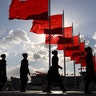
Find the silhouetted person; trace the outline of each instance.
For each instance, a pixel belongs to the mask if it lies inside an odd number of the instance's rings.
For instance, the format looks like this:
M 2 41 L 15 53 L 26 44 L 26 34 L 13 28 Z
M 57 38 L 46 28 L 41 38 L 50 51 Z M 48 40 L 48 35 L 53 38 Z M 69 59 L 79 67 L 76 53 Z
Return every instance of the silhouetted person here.
M 55 51 L 52 51 L 53 56 L 52 59 L 52 65 L 49 70 L 47 76 L 48 84 L 47 89 L 47 93 L 48 93 L 52 92 L 50 90 L 50 88 L 53 82 L 58 82 L 58 83 L 61 88 L 63 92 L 65 92 L 64 87 L 62 85 L 62 79 L 60 75 L 58 70 L 59 68 L 62 69 L 62 67 L 58 65 L 58 63 L 59 59 L 57 55 L 58 55 L 58 51 L 57 50 L 53 50 Z
M 2 59 L 0 61 L 0 91 L 2 91 L 3 87 L 5 84 L 7 80 L 6 71 L 6 59 L 5 61 L 6 56 L 7 55 L 3 54 L 1 56 Z
M 92 48 L 91 47 L 87 47 L 86 49 L 85 47 L 86 57 L 86 76 L 85 81 L 86 79 L 85 88 L 85 93 L 89 94 L 93 93 L 89 90 L 90 81 L 91 82 L 95 81 L 95 74 L 94 65 L 92 52 Z
M 22 56 L 23 56 L 23 60 L 21 62 L 20 71 L 20 75 L 21 85 L 20 90 L 21 92 L 25 92 L 26 85 L 28 80 L 28 73 L 30 75 L 29 69 L 28 66 L 28 59 L 27 61 L 28 54 L 27 53 L 23 53 Z

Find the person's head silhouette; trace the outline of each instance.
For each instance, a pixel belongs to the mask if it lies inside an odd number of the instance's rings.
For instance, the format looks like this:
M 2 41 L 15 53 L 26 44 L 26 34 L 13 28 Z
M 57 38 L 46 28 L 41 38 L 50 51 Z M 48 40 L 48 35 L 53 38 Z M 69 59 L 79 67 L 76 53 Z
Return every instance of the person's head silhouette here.
M 85 52 L 90 53 L 92 53 L 92 48 L 89 46 L 85 48 Z
M 55 51 L 52 51 L 53 56 L 54 55 L 58 55 L 58 51 L 57 50 L 53 50 Z
M 23 53 L 22 55 L 25 59 L 26 57 L 27 59 L 28 55 L 27 53 Z
M 6 58 L 6 55 L 5 54 L 1 54 L 1 58 L 4 59 Z

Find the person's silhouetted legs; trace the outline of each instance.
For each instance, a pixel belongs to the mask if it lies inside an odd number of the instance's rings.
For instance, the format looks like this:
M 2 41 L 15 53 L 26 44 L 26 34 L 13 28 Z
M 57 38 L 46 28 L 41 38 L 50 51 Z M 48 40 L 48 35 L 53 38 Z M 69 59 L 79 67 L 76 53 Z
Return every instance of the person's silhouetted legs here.
M 63 92 L 64 94 L 65 90 L 63 86 L 62 83 L 63 82 L 58 82 L 58 84 Z
M 50 90 L 52 83 L 50 80 L 48 83 L 47 89 L 47 93 L 48 93 L 52 92 Z
M 20 90 L 21 92 L 25 92 L 25 88 L 26 88 L 27 81 L 23 80 L 22 79 Z
M 90 94 L 92 93 L 89 89 L 90 82 L 91 81 L 87 80 L 86 79 L 85 88 L 84 92 Z

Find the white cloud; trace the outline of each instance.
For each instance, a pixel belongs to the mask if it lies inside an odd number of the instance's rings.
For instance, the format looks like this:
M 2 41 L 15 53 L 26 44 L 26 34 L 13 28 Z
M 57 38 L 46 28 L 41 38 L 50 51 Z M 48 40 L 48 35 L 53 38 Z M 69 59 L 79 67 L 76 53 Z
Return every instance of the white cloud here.
M 11 47 L 14 46 L 15 46 L 21 43 L 29 43 L 30 41 L 25 31 L 23 30 L 15 30 L 17 31 L 13 30 L 10 30 L 9 33 L 6 33 L 7 31 L 4 32 L 3 30 L 4 33 L 0 33 L 2 34 L 2 38 L 0 38 L 1 39 L 0 42 L 0 46 L 1 44 L 0 48 L 6 48 L 6 49 Z M 10 47 L 10 45 L 11 45 L 11 46 Z
M 33 59 L 37 60 L 40 59 L 41 56 L 40 55 L 35 53 L 33 56 Z
M 12 40 L 14 44 L 15 42 L 17 44 L 22 42 L 25 43 L 29 43 L 30 41 L 25 31 L 23 30 L 15 30 L 17 31 L 13 30 L 11 30 L 10 29 L 9 34 L 5 39 L 5 40 L 9 40 L 7 41 Z
M 14 77 L 18 77 L 19 79 L 20 75 L 20 65 L 18 65 L 16 66 L 7 68 L 7 76 L 9 80 L 11 76 Z
M 78 27 L 79 26 L 76 22 L 76 24 L 74 24 L 74 27 Z
M 89 40 L 85 39 L 85 46 L 88 46 L 90 42 Z
M 80 35 L 80 40 L 82 43 L 85 39 L 84 35 Z
M 95 43 L 93 50 L 93 52 L 96 56 L 96 44 Z
M 96 31 L 94 35 L 92 38 L 96 40 Z

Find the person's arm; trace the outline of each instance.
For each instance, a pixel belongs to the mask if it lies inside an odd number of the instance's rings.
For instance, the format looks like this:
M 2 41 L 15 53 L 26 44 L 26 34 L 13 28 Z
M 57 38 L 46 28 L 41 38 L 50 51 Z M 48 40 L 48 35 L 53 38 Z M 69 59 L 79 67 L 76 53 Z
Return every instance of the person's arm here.
M 28 69 L 27 67 L 28 71 L 29 76 L 30 75 L 29 66 L 29 62 L 28 64 Z M 27 62 L 28 62 L 28 61 L 27 60 Z
M 58 68 L 63 69 L 59 64 L 58 67 Z

